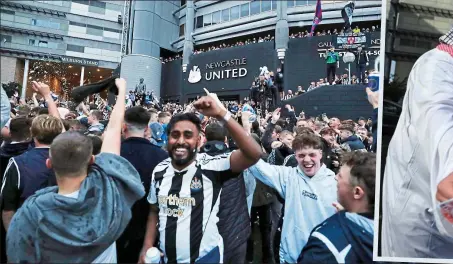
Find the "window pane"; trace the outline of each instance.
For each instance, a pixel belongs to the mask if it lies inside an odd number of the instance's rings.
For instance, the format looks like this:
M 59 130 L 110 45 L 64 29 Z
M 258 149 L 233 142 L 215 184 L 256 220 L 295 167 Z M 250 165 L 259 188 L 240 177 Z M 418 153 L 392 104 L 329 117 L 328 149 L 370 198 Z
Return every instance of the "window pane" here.
M 212 13 L 212 25 L 220 23 L 221 19 L 221 12 L 219 11 Z
M 88 5 L 90 3 L 88 1 L 84 0 L 72 0 L 72 2 L 80 4 Z
M 272 0 L 272 10 L 276 10 L 277 8 L 277 1 L 276 0 Z
M 257 14 L 261 13 L 260 12 L 260 1 L 256 0 L 250 3 L 250 14 L 251 16 Z
M 290 7 L 294 7 L 295 2 L 293 1 L 295 0 L 288 0 L 287 2 L 287 6 Z
M 231 19 L 229 19 L 230 13 L 230 9 L 226 9 L 222 10 L 222 22 L 227 22 Z
M 105 28 L 102 29 L 105 31 L 107 31 L 117 33 L 121 33 L 121 30 L 119 29 Z
M 79 52 L 83 53 L 84 51 L 84 47 L 82 46 L 67 44 L 67 50 L 70 51 Z
M 0 11 L 2 14 L 6 14 L 15 15 L 15 11 L 8 10 L 2 9 Z
M 70 20 L 69 25 L 72 25 L 82 27 L 86 27 L 86 24 L 75 22 L 71 21 Z
M 90 27 L 87 26 L 86 33 L 87 34 L 97 36 L 103 36 L 103 30 L 101 30 Z
M 52 42 L 48 42 L 48 48 L 57 49 L 58 47 L 58 43 Z
M 179 36 L 184 36 L 185 32 L 184 34 L 185 26 L 185 24 L 183 24 L 179 26 Z
M 299 6 L 306 6 L 307 5 L 307 1 L 305 0 L 296 0 L 296 5 Z
M 212 14 L 205 14 L 207 15 L 203 15 L 203 24 L 204 26 L 208 26 L 212 24 Z
M 90 0 L 90 1 L 89 5 L 105 9 L 106 5 L 106 4 L 107 3 L 96 0 Z
M 309 5 L 316 5 L 317 1 L 315 0 L 308 0 L 307 3 Z
M 261 3 L 261 12 L 263 12 L 270 11 L 271 9 L 271 0 L 262 0 Z
M 7 43 L 11 43 L 12 39 L 12 36 L 6 35 L 0 35 L 0 36 L 2 43 L 9 42 Z
M 41 47 L 46 47 L 47 49 L 48 45 L 48 42 L 46 41 L 39 41 L 39 42 L 38 46 Z
M 34 46 L 36 42 L 35 41 L 34 39 L 29 39 L 29 45 Z
M 37 20 L 36 19 L 32 19 L 31 22 L 32 25 L 36 26 L 37 24 Z
M 240 6 L 234 6 L 236 7 L 231 7 L 230 12 L 230 20 L 238 19 L 240 16 Z
M 196 19 L 196 28 L 202 28 L 203 26 L 203 20 L 204 22 L 203 17 L 204 16 L 198 16 Z
M 246 17 L 250 15 L 249 10 L 249 3 L 245 4 L 243 4 L 240 6 L 241 10 L 241 17 Z
M 103 27 L 101 27 L 93 25 L 87 25 L 87 28 L 90 28 L 99 30 L 103 30 Z

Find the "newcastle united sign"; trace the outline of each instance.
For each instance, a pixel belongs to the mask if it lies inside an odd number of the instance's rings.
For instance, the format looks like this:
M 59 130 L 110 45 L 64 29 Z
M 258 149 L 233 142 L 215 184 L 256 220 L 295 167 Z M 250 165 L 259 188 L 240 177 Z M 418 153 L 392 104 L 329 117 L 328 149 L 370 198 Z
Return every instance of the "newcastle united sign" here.
M 203 77 L 207 81 L 226 79 L 235 78 L 241 78 L 247 75 L 247 70 L 245 67 L 247 63 L 246 57 L 241 59 L 235 59 L 219 61 L 208 63 L 204 66 L 203 73 L 199 67 L 194 65 L 192 69 L 190 70 L 188 80 L 189 83 L 197 83 L 201 81 Z

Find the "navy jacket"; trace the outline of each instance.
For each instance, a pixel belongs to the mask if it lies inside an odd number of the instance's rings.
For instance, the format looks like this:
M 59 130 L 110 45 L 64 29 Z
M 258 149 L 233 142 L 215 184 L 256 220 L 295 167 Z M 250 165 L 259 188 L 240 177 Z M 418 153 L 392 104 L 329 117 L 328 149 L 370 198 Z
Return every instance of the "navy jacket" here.
M 240 250 L 242 246 L 246 246 L 247 240 L 251 233 L 250 221 L 247 204 L 246 189 L 244 178 L 242 173 L 237 177 L 233 177 L 224 182 L 222 186 L 222 191 L 220 195 L 219 213 L 218 214 L 219 220 L 218 224 L 219 232 L 224 241 L 224 255 L 223 257 L 224 263 L 230 263 L 230 258 L 235 255 L 236 250 Z M 200 152 L 204 152 L 212 156 L 222 154 L 230 151 L 223 142 L 217 141 L 208 141 L 204 146 Z M 223 146 L 222 149 L 218 147 Z
M 362 215 L 354 213 L 348 213 L 343 211 L 335 214 L 313 229 L 308 241 L 301 253 L 298 259 L 298 263 L 373 263 L 373 255 L 372 257 L 373 246 L 374 222 L 371 215 Z
M 146 227 L 149 211 L 149 204 L 146 199 L 149 193 L 151 183 L 152 173 L 155 167 L 162 161 L 168 158 L 168 154 L 162 149 L 154 145 L 148 140 L 144 138 L 132 137 L 124 140 L 121 144 L 121 148 L 120 155 L 131 163 L 133 167 L 137 170 L 139 174 L 146 193 L 143 197 L 134 204 L 132 208 L 132 218 L 128 226 L 122 235 L 121 239 L 139 239 L 143 238 L 146 232 Z
M 56 185 L 56 179 L 53 170 L 46 167 L 46 161 L 49 156 L 49 148 L 34 148 L 15 157 L 12 157 L 3 178 L 2 189 L 2 209 L 7 211 L 12 210 L 16 210 L 23 204 L 26 199 L 40 189 L 50 186 Z
M 361 149 L 365 149 L 365 147 L 362 141 L 355 135 L 353 135 L 344 140 L 341 142 L 342 144 L 346 143 L 351 149 L 351 151 L 359 150 Z

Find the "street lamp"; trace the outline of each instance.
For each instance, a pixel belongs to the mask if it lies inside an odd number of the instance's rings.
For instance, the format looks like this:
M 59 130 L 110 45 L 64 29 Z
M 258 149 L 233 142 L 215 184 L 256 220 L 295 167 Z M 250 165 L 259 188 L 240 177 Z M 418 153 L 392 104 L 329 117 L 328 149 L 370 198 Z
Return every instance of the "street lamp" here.
M 350 85 L 351 83 L 351 66 L 350 68 L 351 63 L 355 61 L 355 56 L 354 54 L 350 52 L 346 52 L 343 57 L 343 62 L 348 64 L 348 76 L 349 80 L 348 81 Z

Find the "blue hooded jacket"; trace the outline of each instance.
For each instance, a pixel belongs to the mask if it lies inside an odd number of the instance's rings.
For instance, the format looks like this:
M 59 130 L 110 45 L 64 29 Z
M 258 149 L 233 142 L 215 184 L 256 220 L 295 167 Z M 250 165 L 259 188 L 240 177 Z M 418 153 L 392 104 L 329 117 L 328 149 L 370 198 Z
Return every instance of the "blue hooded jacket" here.
M 106 153 L 102 153 L 96 156 L 95 162 L 87 176 L 80 186 L 78 198 L 75 199 L 58 194 L 58 187 L 50 187 L 40 190 L 28 198 L 12 219 L 7 235 L 7 251 L 8 261 L 12 263 L 91 263 L 120 237 L 131 218 L 131 207 L 139 199 L 146 194 L 137 171 L 127 160 L 117 155 Z

